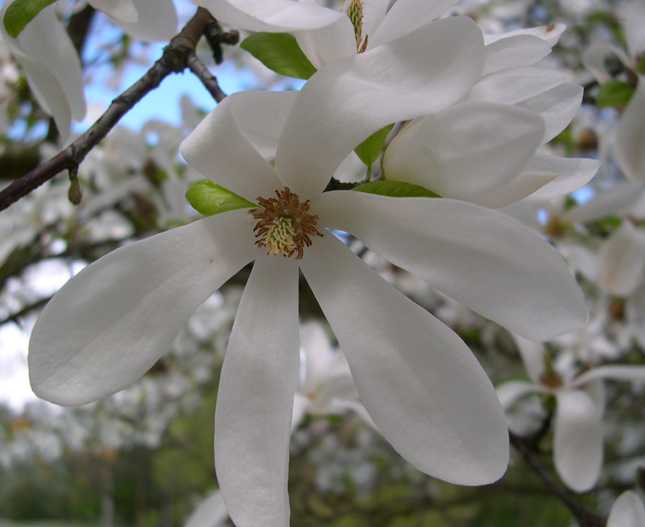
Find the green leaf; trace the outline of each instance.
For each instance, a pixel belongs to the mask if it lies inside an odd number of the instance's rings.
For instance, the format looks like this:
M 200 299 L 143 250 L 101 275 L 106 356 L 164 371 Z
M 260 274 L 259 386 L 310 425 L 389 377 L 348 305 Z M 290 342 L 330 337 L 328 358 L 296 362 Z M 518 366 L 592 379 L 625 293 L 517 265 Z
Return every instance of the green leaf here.
M 208 216 L 232 210 L 243 208 L 254 208 L 258 206 L 223 187 L 214 183 L 208 179 L 204 179 L 193 184 L 186 192 L 186 197 L 192 207 L 203 215 Z
M 364 164 L 366 164 L 369 168 L 375 162 L 383 147 L 386 138 L 394 124 L 390 124 L 374 133 L 359 145 L 355 150 L 355 152 Z
M 6 10 L 3 21 L 6 31 L 11 37 L 16 38 L 29 22 L 35 18 L 43 9 L 56 1 L 54 0 L 15 0 Z
M 441 196 L 423 187 L 403 182 L 376 180 L 356 187 L 351 190 L 393 197 L 420 197 L 437 198 Z
M 276 33 L 258 32 L 246 38 L 240 45 L 245 50 L 249 52 L 271 70 L 283 75 L 303 79 L 307 79 L 317 71 L 300 48 L 295 38 L 287 33 Z
M 635 87 L 628 83 L 622 81 L 610 80 L 601 86 L 596 99 L 597 105 L 600 108 L 608 106 L 612 106 L 620 108 L 626 106 L 635 90 Z

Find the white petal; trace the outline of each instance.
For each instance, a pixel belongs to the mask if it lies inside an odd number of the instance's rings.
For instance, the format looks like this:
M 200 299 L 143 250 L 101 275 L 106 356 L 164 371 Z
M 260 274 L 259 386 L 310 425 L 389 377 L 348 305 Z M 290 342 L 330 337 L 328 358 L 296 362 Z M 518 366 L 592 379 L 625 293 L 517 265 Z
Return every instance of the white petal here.
M 117 249 L 87 267 L 65 285 L 45 307 L 32 332 L 29 354 L 29 366 L 32 388 L 39 397 L 64 406 L 81 405 L 114 393 L 132 384 L 164 354 L 192 312 L 238 270 L 252 259 L 255 253 L 252 232 L 246 222 L 246 210 L 239 210 L 211 217 Z
M 410 33 L 416 29 L 430 23 L 454 5 L 459 0 L 397 0 L 387 14 L 374 33 L 369 36 L 369 49 L 373 48 L 404 36 Z
M 645 507 L 637 494 L 632 491 L 626 491 L 621 494 L 612 507 L 607 523 L 607 527 L 642 527 L 645 523 Z
M 362 402 L 382 434 L 402 456 L 420 470 L 452 483 L 470 485 L 486 484 L 496 480 L 505 472 L 508 460 L 508 443 L 505 417 L 490 381 L 470 350 L 450 329 L 395 289 L 370 269 L 334 236 L 328 233 L 322 238 L 316 238 L 312 246 L 308 248 L 301 263 L 302 270 L 347 357 Z
M 370 248 L 395 264 L 424 279 L 437 289 L 486 317 L 531 340 L 545 340 L 580 327 L 587 322 L 583 296 L 573 276 L 558 253 L 538 235 L 520 223 L 503 214 L 468 203 L 445 199 L 417 198 L 391 198 L 358 192 L 326 192 L 312 201 L 312 212 L 319 215 L 322 225 L 354 234 Z
M 608 238 L 604 241 L 598 254 L 599 268 L 599 275 L 598 280 L 601 286 L 613 294 L 620 296 L 627 296 L 634 292 L 639 285 L 643 282 L 645 269 L 645 233 L 633 226 L 628 220 L 624 220 L 621 226 Z
M 607 70 L 606 59 L 612 55 L 616 55 L 626 67 L 631 67 L 631 62 L 629 58 L 622 49 L 604 42 L 595 42 L 582 54 L 582 62 L 585 68 L 589 70 L 600 83 L 604 83 L 612 80 L 612 74 Z
M 434 22 L 398 40 L 329 65 L 312 76 L 302 89 L 287 120 L 278 148 L 275 166 L 282 182 L 304 200 L 322 191 L 336 169 L 352 150 L 372 133 L 386 125 L 440 110 L 461 98 L 479 76 L 483 60 L 483 45 L 481 31 L 470 19 L 455 17 Z M 418 53 L 418 49 L 438 50 L 430 55 Z
M 180 152 L 191 166 L 220 185 L 251 201 L 255 200 L 258 196 L 268 197 L 273 195 L 273 191 L 281 186 L 276 174 L 261 154 L 244 135 L 242 130 L 249 130 L 255 138 L 257 129 L 253 121 L 253 116 L 256 112 L 260 123 L 266 123 L 266 114 L 271 115 L 273 107 L 277 109 L 275 116 L 278 129 L 293 99 L 292 95 L 285 92 L 259 92 L 245 91 L 229 95 L 211 111 L 197 127 L 180 145 Z
M 574 386 L 580 386 L 594 379 L 609 379 L 625 381 L 645 382 L 645 366 L 627 365 L 608 365 L 594 368 L 584 373 L 575 379 Z
M 603 190 L 595 197 L 587 203 L 572 208 L 564 214 L 565 218 L 571 221 L 583 223 L 599 219 L 608 216 L 619 214 L 636 203 L 643 194 L 643 184 L 622 181 L 617 183 L 608 190 Z
M 535 154 L 524 170 L 524 174 L 553 174 L 557 176 L 538 190 L 530 195 L 530 200 L 550 200 L 570 193 L 589 182 L 596 173 L 601 164 L 598 160 L 575 158 L 566 158 L 542 154 Z
M 295 2 L 291 0 L 194 0 L 194 3 L 207 9 L 215 18 L 232 26 L 253 31 L 292 31 L 318 29 L 333 23 L 343 17 L 347 18 L 345 14 L 319 5 L 315 2 Z
M 534 113 L 509 105 L 480 102 L 468 102 L 450 107 L 428 116 L 399 133 L 385 151 L 382 163 L 385 179 L 407 182 L 425 187 L 444 197 L 459 199 L 467 199 L 491 192 L 507 184 L 524 168 L 539 146 L 544 133 L 544 121 Z
M 139 16 L 133 0 L 88 0 L 89 4 L 96 9 L 100 10 L 111 17 L 119 21 L 133 23 L 138 21 Z
M 363 3 L 363 11 L 362 30 L 363 36 L 368 35 L 368 41 L 375 33 L 377 28 L 383 21 L 388 11 L 390 4 L 390 0 L 371 0 Z M 345 12 L 351 0 L 345 0 L 343 12 Z M 408 28 L 410 33 L 413 29 L 412 28 Z
M 176 10 L 172 0 L 133 0 L 135 6 L 138 14 L 138 20 L 133 23 L 125 21 L 115 20 L 125 33 L 134 38 L 146 42 L 168 41 L 178 33 L 178 20 Z
M 641 2 L 621 2 L 617 7 L 617 9 L 630 56 L 636 59 L 639 55 L 645 51 L 645 33 L 642 28 L 645 26 L 645 5 Z
M 289 507 L 287 489 L 290 429 L 293 401 L 298 379 L 299 356 L 298 309 L 298 267 L 295 261 L 279 255 L 270 257 L 260 255 L 256 261 L 239 306 L 221 373 L 215 415 L 215 464 L 221 491 L 231 518 L 237 527 L 255 527 L 261 525 L 276 527 L 287 527 L 289 523 Z
M 293 402 L 291 422 L 290 428 L 291 432 L 297 429 L 300 424 L 304 418 L 309 406 L 311 402 L 309 398 L 299 393 L 295 393 Z
M 338 60 L 356 55 L 357 50 L 355 36 L 353 26 L 348 17 L 344 17 L 320 29 L 304 31 L 295 31 L 294 35 L 301 49 L 315 67 L 319 69 L 326 65 Z
M 616 160 L 627 178 L 634 182 L 645 183 L 645 76 L 639 76 L 639 81 L 635 91 L 626 107 L 616 129 L 615 144 L 615 154 Z
M 471 202 L 489 208 L 495 209 L 507 206 L 529 196 L 558 177 L 557 174 L 545 172 L 531 172 L 523 171 L 515 178 L 505 185 L 488 193 L 468 199 Z
M 510 381 L 504 382 L 495 389 L 499 400 L 503 408 L 506 409 L 510 408 L 515 402 L 525 395 L 529 393 L 539 392 L 543 391 L 540 386 L 528 381 Z
M 575 390 L 562 390 L 555 393 L 557 400 L 557 406 L 554 425 L 554 463 L 558 473 L 566 485 L 577 492 L 584 492 L 590 490 L 596 483 L 601 471 L 603 458 L 602 428 L 600 416 L 596 407 L 588 395 L 581 391 Z
M 485 42 L 487 46 L 502 39 L 505 39 L 520 35 L 529 35 L 536 36 L 546 41 L 551 47 L 555 45 L 566 28 L 565 24 L 559 23 L 551 26 L 544 26 L 524 29 L 520 29 L 500 34 L 492 34 L 484 36 Z
M 517 335 L 512 335 L 517 345 L 518 350 L 525 368 L 529 377 L 535 384 L 539 384 L 540 378 L 543 374 L 545 369 L 544 356 L 546 350 L 543 343 L 531 341 Z
M 183 527 L 223 527 L 223 523 L 228 517 L 228 513 L 224 504 L 223 497 L 219 491 L 214 491 L 201 502 L 185 523 Z
M 485 46 L 485 60 L 482 75 L 485 75 L 506 69 L 524 66 L 531 66 L 551 53 L 551 45 L 544 40 L 533 35 L 515 35 L 507 38 L 502 38 Z

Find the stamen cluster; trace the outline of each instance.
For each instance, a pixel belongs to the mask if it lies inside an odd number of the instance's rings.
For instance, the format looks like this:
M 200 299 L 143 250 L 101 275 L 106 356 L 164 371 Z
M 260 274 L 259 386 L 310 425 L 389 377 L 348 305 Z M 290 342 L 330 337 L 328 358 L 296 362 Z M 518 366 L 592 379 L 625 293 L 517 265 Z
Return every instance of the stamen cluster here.
M 301 259 L 305 248 L 312 244 L 310 236 L 322 236 L 315 227 L 319 216 L 307 214 L 310 207 L 308 200 L 301 204 L 298 197 L 287 186 L 281 191 L 276 190 L 277 198 L 256 198 L 261 208 L 251 209 L 249 212 L 257 222 L 253 230 L 256 234 L 256 245 L 267 248 L 269 255 L 282 254 L 288 258 L 297 253 L 296 259 Z
M 363 4 L 361 0 L 352 0 L 346 9 L 346 13 L 352 23 L 354 29 L 357 46 L 357 52 L 360 53 L 364 52 L 367 46 L 368 36 L 367 34 L 363 40 L 362 32 L 363 10 Z

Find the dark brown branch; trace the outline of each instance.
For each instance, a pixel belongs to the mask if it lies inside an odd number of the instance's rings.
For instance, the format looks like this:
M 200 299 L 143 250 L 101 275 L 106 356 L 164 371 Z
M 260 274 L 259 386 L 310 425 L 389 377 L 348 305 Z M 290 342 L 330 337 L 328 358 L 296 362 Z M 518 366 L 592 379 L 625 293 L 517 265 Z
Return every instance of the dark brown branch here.
M 197 42 L 205 30 L 206 26 L 213 18 L 207 10 L 198 7 L 197 12 L 178 35 L 166 47 L 161 58 L 132 86 L 112 102 L 107 110 L 87 131 L 68 147 L 56 156 L 20 178 L 0 192 L 0 210 L 4 210 L 21 198 L 62 171 L 79 165 L 93 147 L 97 145 L 118 122 L 120 118 L 147 94 L 159 85 L 163 79 L 171 73 L 183 71 L 186 67 L 189 54 L 194 51 Z
M 196 54 L 193 51 L 188 54 L 187 61 L 187 65 L 191 72 L 198 77 L 214 99 L 219 103 L 227 96 L 221 89 L 215 76 L 213 76 L 206 66 L 197 58 Z
M 71 16 L 67 28 L 67 32 L 69 35 L 76 50 L 80 57 L 86 40 L 91 23 L 95 13 L 95 9 L 88 4 L 85 8 Z
M 520 454 L 524 460 L 530 467 L 542 480 L 551 492 L 557 496 L 567 507 L 576 518 L 582 527 L 606 527 L 605 521 L 591 513 L 576 500 L 565 487 L 556 480 L 537 460 L 529 445 L 528 441 L 511 433 L 510 436 L 510 441 L 513 446 Z

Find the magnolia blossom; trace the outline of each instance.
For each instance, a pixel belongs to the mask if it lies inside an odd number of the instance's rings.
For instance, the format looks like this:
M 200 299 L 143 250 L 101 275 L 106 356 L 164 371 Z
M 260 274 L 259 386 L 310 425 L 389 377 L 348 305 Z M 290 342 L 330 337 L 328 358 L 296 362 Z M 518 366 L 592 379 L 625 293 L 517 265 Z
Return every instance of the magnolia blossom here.
M 45 308 L 32 333 L 29 358 L 32 387 L 40 397 L 65 405 L 85 404 L 132 384 L 163 355 L 191 313 L 240 268 L 255 261 L 239 306 L 222 369 L 215 420 L 215 459 L 220 488 L 235 525 L 288 525 L 287 472 L 292 404 L 299 376 L 298 275 L 302 271 L 347 358 L 361 401 L 378 429 L 403 457 L 425 473 L 459 484 L 492 483 L 504 473 L 508 457 L 507 424 L 491 383 L 470 350 L 452 331 L 373 272 L 330 231 L 347 231 L 397 266 L 413 272 L 450 297 L 530 339 L 549 339 L 587 322 L 582 295 L 560 255 L 539 236 L 503 214 L 462 201 L 426 198 L 398 198 L 353 191 L 323 192 L 336 168 L 359 143 L 387 124 L 440 110 L 461 98 L 478 78 L 484 60 L 481 32 L 471 20 L 459 17 L 438 21 L 388 45 L 337 62 L 314 75 L 300 92 L 243 92 L 228 97 L 209 114 L 181 145 L 181 153 L 191 166 L 234 195 L 239 207 L 120 248 L 90 265 L 66 284 Z M 417 49 L 442 49 L 428 58 L 412 52 Z
M 642 501 L 634 491 L 624 491 L 618 498 L 612 507 L 607 523 L 607 527 L 642 527 L 645 523 L 645 508 Z
M 68 140 L 71 120 L 81 120 L 85 117 L 86 109 L 80 60 L 71 39 L 58 19 L 54 4 L 42 10 L 26 26 L 16 38 L 12 38 L 6 31 L 4 23 L 0 23 L 0 35 L 22 67 L 29 86 L 42 109 L 53 118 L 63 141 Z M 172 0 L 92 0 L 89 4 L 114 18 L 126 33 L 135 38 L 146 41 L 167 40 L 175 34 L 177 26 L 177 16 Z M 6 0 L 0 10 L 0 20 L 4 20 L 5 13 L 12 1 Z
M 605 392 L 602 379 L 645 381 L 645 367 L 616 365 L 602 366 L 584 370 L 576 367 L 568 360 L 552 363 L 542 344 L 530 341 L 516 336 L 519 351 L 531 382 L 527 381 L 509 381 L 502 384 L 496 390 L 503 408 L 508 409 L 519 399 L 529 393 L 542 393 L 554 395 L 556 402 L 553 447 L 554 463 L 556 470 L 566 485 L 578 492 L 585 492 L 594 487 L 601 473 L 603 458 L 602 419 L 605 407 Z
M 415 119 L 399 132 L 384 153 L 382 165 L 384 179 L 409 182 L 425 187 L 444 197 L 461 199 L 494 208 L 502 207 L 530 195 L 535 199 L 545 200 L 571 192 L 590 180 L 600 164 L 595 160 L 566 159 L 535 152 L 539 147 L 552 139 L 567 126 L 580 106 L 582 87 L 569 82 L 563 73 L 534 65 L 548 54 L 564 29 L 562 24 L 553 27 L 514 31 L 506 34 L 484 36 L 484 60 L 480 79 L 458 103 L 435 113 Z M 271 0 L 259 3 L 246 0 L 197 0 L 198 4 L 207 8 L 220 20 L 254 31 L 288 31 L 293 33 L 303 51 L 315 67 L 320 68 L 345 57 L 375 49 L 429 24 L 454 4 L 456 0 L 397 0 L 388 11 L 390 0 L 346 0 L 342 13 L 311 2 Z

